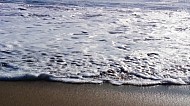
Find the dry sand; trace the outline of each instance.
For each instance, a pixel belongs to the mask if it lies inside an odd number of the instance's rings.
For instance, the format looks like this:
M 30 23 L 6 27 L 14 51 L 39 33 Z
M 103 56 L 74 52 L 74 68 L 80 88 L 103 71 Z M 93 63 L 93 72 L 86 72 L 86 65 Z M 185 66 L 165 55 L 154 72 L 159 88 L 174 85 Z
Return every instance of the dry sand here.
M 0 106 L 188 106 L 190 103 L 190 86 L 158 86 L 140 87 L 127 85 L 121 86 L 115 86 L 108 84 L 96 85 L 98 84 L 68 84 L 56 82 L 36 81 L 26 81 L 10 82 L 6 82 L 0 81 Z

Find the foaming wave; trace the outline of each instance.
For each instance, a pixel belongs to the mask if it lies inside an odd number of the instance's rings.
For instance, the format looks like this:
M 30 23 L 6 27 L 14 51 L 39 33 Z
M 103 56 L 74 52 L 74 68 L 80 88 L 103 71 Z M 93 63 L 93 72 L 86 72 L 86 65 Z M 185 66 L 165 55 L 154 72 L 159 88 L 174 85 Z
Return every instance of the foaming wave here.
M 140 85 L 173 84 L 189 84 L 190 70 L 190 50 L 189 46 L 190 20 L 190 15 L 188 11 L 179 9 L 177 5 L 171 6 L 166 2 L 158 3 L 151 2 L 146 4 L 142 2 L 125 4 L 120 3 L 90 2 L 83 2 L 61 3 L 57 4 L 52 3 L 48 4 L 44 1 L 31 0 L 17 3 L 1 3 L 0 20 L 0 35 L 0 80 L 40 80 L 57 81 L 73 83 L 111 83 L 117 85 L 127 84 Z M 156 8 L 161 5 L 167 8 Z

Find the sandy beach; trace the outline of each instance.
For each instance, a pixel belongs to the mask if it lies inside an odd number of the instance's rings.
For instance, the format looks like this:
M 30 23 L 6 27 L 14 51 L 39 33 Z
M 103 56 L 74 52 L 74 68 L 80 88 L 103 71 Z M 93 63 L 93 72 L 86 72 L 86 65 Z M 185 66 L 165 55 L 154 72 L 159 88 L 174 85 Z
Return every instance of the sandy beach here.
M 190 35 L 190 0 L 0 0 L 0 106 L 190 106 Z M 133 85 L 145 85 L 143 86 L 131 86 Z M 155 86 L 146 86 L 148 85 L 157 85 Z
M 96 84 L 68 84 L 56 82 L 36 81 L 28 81 L 8 82 L 4 82 L 0 81 L 0 102 L 1 106 L 188 106 L 190 102 L 190 93 L 189 95 L 190 86 L 168 86 L 164 85 L 144 87 L 126 85 L 122 86 L 114 86 L 110 84 L 104 84 L 100 85 Z

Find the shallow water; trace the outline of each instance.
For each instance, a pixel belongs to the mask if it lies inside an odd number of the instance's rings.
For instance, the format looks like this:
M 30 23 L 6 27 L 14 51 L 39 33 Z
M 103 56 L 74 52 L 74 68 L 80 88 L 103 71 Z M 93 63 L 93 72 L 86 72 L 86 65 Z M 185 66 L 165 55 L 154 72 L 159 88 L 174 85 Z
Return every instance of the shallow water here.
M 189 11 L 190 5 L 189 1 L 149 0 L 139 0 L 135 2 L 131 0 L 121 1 L 106 0 L 102 1 L 98 0 L 88 1 L 73 0 L 75 1 L 63 0 L 4 0 L 0 2 L 0 80 L 23 80 L 40 79 L 78 83 L 99 83 L 108 82 L 119 85 L 122 84 L 147 85 L 158 84 L 190 84 L 190 35 L 190 15 Z

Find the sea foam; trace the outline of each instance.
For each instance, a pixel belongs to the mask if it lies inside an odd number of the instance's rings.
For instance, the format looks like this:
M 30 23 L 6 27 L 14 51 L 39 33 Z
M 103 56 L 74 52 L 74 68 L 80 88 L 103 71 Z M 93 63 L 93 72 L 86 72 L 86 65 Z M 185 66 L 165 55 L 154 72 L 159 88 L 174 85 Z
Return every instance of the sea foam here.
M 160 2 L 146 1 L 143 2 L 139 1 L 135 2 L 129 1 L 100 1 L 96 0 L 83 2 L 85 1 L 49 0 L 45 1 L 38 0 L 32 1 L 15 0 L 13 1 L 5 0 L 0 2 L 0 80 L 40 80 L 57 81 L 73 83 L 111 83 L 117 85 L 127 84 L 138 85 L 174 84 L 189 84 L 190 70 L 190 39 L 189 35 L 190 31 L 190 16 L 188 7 L 189 3 L 164 1 Z

